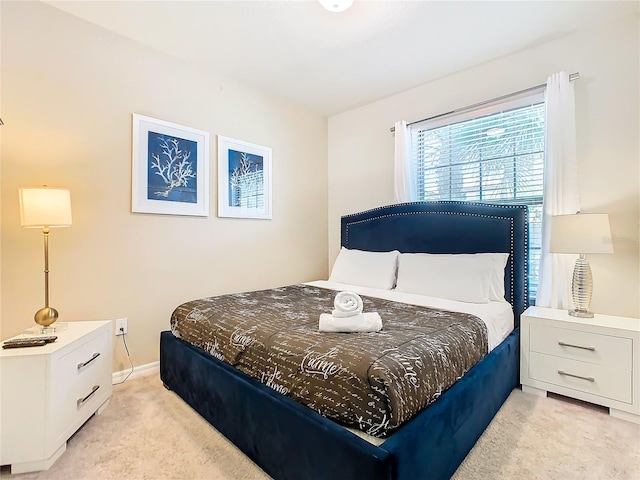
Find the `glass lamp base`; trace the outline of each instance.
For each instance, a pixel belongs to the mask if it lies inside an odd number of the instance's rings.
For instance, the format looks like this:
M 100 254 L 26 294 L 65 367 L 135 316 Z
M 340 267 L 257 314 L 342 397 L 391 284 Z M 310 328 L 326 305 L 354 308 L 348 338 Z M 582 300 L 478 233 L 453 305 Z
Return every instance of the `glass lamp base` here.
M 589 307 L 591 300 L 593 288 L 593 282 L 591 269 L 589 263 L 584 254 L 581 253 L 575 264 L 572 281 L 572 297 L 574 309 L 569 311 L 569 315 L 582 318 L 593 318 L 593 313 L 589 311 Z
M 576 310 L 570 310 L 568 311 L 569 315 L 576 317 L 585 318 L 592 318 L 595 316 L 592 312 L 584 310 L 580 310 L 574 309 Z
M 38 329 L 40 334 L 51 334 L 56 332 L 57 330 L 57 325 L 49 325 L 51 326 L 41 327 L 36 327 L 36 331 Z
M 68 322 L 57 322 L 47 327 L 37 325 L 23 331 L 23 334 L 30 335 L 48 335 L 68 329 Z

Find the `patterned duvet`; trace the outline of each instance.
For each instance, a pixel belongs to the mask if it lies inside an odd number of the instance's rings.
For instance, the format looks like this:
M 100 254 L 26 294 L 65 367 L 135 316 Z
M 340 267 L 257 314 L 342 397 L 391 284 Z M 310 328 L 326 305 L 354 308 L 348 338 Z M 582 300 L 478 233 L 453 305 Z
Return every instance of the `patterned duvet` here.
M 171 315 L 171 328 L 174 335 L 196 346 L 283 394 L 346 426 L 357 428 L 373 436 L 384 437 L 432 402 L 488 353 L 486 325 L 473 315 L 428 308 L 363 296 L 364 312 L 378 311 L 383 321 L 383 331 L 376 333 L 318 333 L 319 313 L 330 313 L 336 291 L 305 285 L 293 285 L 274 289 L 226 295 L 195 300 L 182 304 Z

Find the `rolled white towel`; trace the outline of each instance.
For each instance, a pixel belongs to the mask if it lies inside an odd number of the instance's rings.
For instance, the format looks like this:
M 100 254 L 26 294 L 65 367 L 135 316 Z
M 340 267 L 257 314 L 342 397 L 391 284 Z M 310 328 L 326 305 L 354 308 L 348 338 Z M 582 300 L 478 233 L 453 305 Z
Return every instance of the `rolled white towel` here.
M 359 332 L 379 332 L 382 328 L 382 321 L 380 315 L 376 312 L 369 312 L 355 315 L 348 317 L 341 317 L 337 318 L 333 315 L 329 314 L 321 314 L 319 320 L 319 332 L 331 332 L 335 333 L 342 332 L 346 333 Z
M 334 300 L 334 310 L 332 310 L 332 315 L 337 318 L 344 318 L 362 314 L 363 308 L 363 303 L 361 298 L 358 294 L 348 291 L 342 291 L 337 294 Z

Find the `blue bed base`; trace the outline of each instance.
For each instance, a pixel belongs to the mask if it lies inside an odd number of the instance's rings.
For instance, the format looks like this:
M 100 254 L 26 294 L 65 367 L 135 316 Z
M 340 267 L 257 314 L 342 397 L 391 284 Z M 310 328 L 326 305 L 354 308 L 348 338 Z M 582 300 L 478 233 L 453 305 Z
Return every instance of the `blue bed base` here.
M 218 360 L 201 350 L 175 337 L 168 331 L 160 333 L 160 374 L 165 386 L 176 393 L 275 480 L 444 480 L 453 474 L 519 381 L 519 317 L 527 303 L 526 281 L 528 236 L 526 207 L 446 202 L 420 202 L 385 207 L 342 218 L 342 244 L 347 247 L 382 251 L 395 248 L 405 252 L 471 253 L 484 252 L 509 252 L 508 278 L 505 282 L 507 295 L 514 306 L 516 329 L 497 347 L 430 406 L 411 419 L 379 446 L 374 446 L 312 410 L 275 391 Z

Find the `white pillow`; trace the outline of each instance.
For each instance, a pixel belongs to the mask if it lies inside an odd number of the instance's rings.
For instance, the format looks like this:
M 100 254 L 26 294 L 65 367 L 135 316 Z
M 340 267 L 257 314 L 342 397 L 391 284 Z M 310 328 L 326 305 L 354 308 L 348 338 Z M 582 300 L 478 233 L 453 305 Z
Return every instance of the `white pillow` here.
M 417 253 L 417 254 L 400 254 L 396 290 L 404 292 L 449 299 L 471 303 L 487 303 L 491 300 L 504 300 L 504 265 L 509 254 L 437 254 Z
M 504 280 L 505 268 L 509 257 L 509 253 L 480 253 L 476 254 L 468 254 L 471 255 L 487 256 L 493 260 L 493 269 L 491 275 L 491 281 L 489 295 L 490 301 L 506 301 L 505 296 Z
M 399 253 L 398 251 L 385 252 L 373 252 L 351 249 L 352 250 L 342 247 L 334 264 L 329 280 L 335 282 L 348 284 L 389 290 L 393 288 L 396 280 L 397 264 Z

